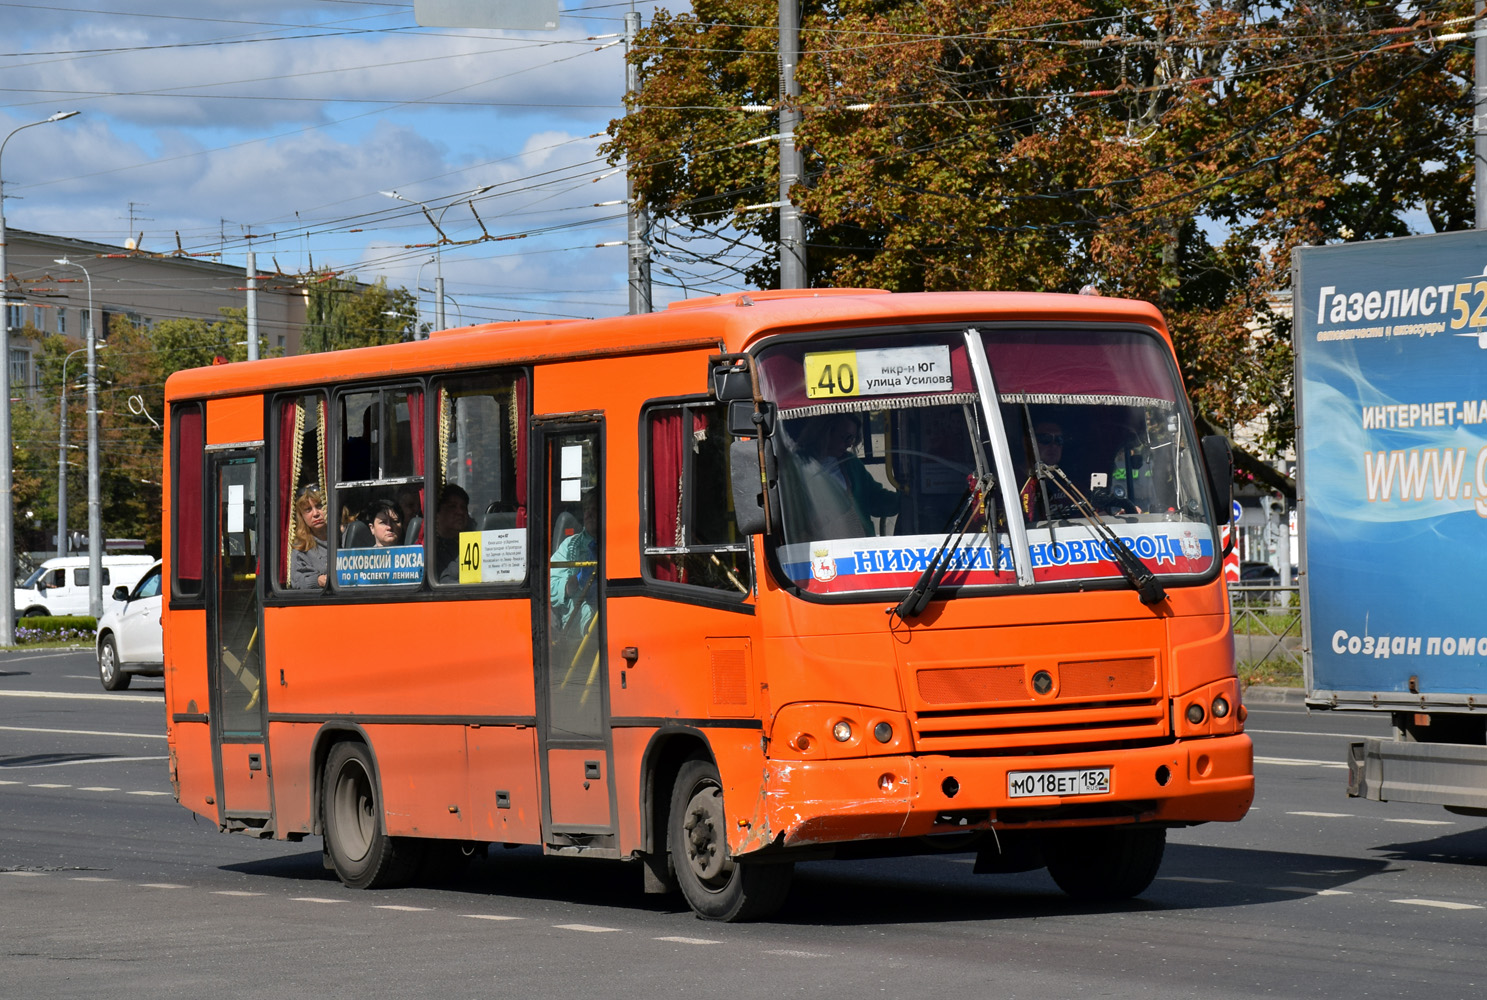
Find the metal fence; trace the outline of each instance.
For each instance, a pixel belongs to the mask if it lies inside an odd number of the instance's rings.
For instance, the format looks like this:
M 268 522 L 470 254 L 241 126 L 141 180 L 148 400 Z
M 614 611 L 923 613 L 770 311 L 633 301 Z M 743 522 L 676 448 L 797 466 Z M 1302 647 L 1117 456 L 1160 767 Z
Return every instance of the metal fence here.
M 1237 661 L 1242 671 L 1300 676 L 1302 671 L 1301 628 L 1299 588 L 1295 586 L 1230 584 L 1229 588 Z

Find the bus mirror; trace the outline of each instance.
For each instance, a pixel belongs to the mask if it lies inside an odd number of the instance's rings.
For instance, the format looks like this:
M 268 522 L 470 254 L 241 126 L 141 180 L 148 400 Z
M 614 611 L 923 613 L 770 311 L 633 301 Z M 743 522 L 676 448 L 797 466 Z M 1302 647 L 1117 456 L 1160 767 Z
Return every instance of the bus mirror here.
M 730 469 L 735 521 L 740 533 L 751 535 L 766 532 L 770 524 L 778 523 L 779 507 L 772 452 L 764 445 L 763 437 L 750 440 L 734 440 L 730 446 Z M 770 507 L 766 513 L 766 501 Z
M 772 405 L 767 403 L 760 403 L 756 405 L 749 399 L 731 401 L 728 406 L 727 425 L 729 433 L 735 437 L 769 437 L 773 432 L 775 411 Z
M 753 388 L 751 382 L 749 368 L 745 365 L 738 365 L 729 360 L 722 363 L 711 362 L 710 372 L 713 395 L 720 401 L 729 402 L 753 399 Z
M 1234 469 L 1231 449 L 1227 438 L 1221 435 L 1209 435 L 1202 438 L 1201 445 L 1214 501 L 1221 508 L 1216 512 L 1226 524 L 1231 518 L 1232 498 L 1231 494 Z

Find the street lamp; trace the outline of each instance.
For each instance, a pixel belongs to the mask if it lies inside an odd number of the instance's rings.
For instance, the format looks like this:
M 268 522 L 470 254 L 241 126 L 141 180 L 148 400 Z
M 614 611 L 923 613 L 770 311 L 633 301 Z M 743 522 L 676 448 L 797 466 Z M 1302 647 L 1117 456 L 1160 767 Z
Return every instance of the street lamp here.
M 440 238 L 440 243 L 435 246 L 436 269 L 435 298 L 435 328 L 439 330 L 446 329 L 444 302 L 444 280 L 442 276 L 442 245 L 445 240 L 442 225 L 443 217 L 453 205 L 467 200 L 492 189 L 495 185 L 483 185 L 445 206 L 440 212 L 436 221 L 424 203 L 408 199 L 395 190 L 383 190 L 378 192 L 385 196 L 405 203 L 418 205 L 433 224 Z
M 58 265 L 76 267 L 84 273 L 88 290 L 88 306 L 86 327 L 88 444 L 88 540 L 89 562 L 89 598 L 90 614 L 96 618 L 102 615 L 102 535 L 98 431 L 96 360 L 97 342 L 93 319 L 93 293 L 90 274 L 85 267 L 64 257 L 54 260 Z
M 11 646 L 14 640 L 14 575 L 15 557 L 13 511 L 13 463 L 10 397 L 10 335 L 8 300 L 8 273 L 5 256 L 6 240 L 3 199 L 3 171 L 0 171 L 0 365 L 4 366 L 5 399 L 0 407 L 0 594 L 6 595 L 7 614 L 0 615 L 0 646 Z M 25 124 L 12 129 L 0 142 L 0 158 L 9 139 L 23 129 L 66 119 L 78 115 L 79 111 L 56 112 L 46 119 Z
M 67 478 L 66 474 L 68 445 L 67 440 L 67 365 L 74 356 L 87 350 L 86 346 L 70 352 L 64 360 L 60 393 L 59 418 L 58 498 L 57 529 L 57 554 L 64 557 L 67 553 L 67 523 L 68 519 L 67 502 Z M 100 350 L 106 347 L 107 343 L 100 343 L 95 346 Z

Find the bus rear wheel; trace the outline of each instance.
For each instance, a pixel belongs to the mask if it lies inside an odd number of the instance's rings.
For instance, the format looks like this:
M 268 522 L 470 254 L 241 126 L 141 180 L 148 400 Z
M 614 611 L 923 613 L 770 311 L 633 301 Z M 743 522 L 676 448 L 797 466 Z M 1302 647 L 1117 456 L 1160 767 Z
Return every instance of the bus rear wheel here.
M 703 919 L 737 922 L 770 916 L 782 906 L 788 894 L 793 874 L 793 863 L 748 863 L 732 858 L 728 847 L 726 819 L 719 772 L 709 760 L 693 759 L 682 765 L 673 789 L 668 826 L 668 845 L 680 888 L 690 907 Z
M 1164 853 L 1166 831 L 1165 827 L 1103 827 L 1061 830 L 1052 833 L 1043 849 L 1050 875 L 1064 892 L 1076 899 L 1094 901 L 1113 901 L 1131 898 L 1143 892 L 1155 878 Z
M 370 750 L 363 744 L 349 741 L 335 744 L 327 759 L 322 786 L 322 828 L 326 855 L 341 881 L 349 887 L 369 889 L 390 887 L 405 884 L 418 866 L 417 843 L 387 836 L 382 827 L 381 810 Z

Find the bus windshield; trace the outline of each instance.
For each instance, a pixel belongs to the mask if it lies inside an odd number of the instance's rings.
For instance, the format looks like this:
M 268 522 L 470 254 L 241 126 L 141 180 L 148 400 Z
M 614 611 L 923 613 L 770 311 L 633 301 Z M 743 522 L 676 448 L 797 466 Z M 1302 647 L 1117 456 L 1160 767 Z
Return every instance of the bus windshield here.
M 997 484 L 958 541 L 944 586 L 1016 586 L 1124 579 L 1092 513 L 1105 523 L 1151 571 L 1162 576 L 1204 575 L 1214 567 L 1217 533 L 1200 478 L 1196 441 L 1168 348 L 1153 332 L 1124 327 L 960 330 L 847 336 L 767 346 L 758 356 L 762 391 L 779 408 L 773 437 L 783 520 L 777 560 L 792 584 L 810 593 L 898 591 L 912 585 L 942 543 L 955 512 L 980 475 L 991 472 Z M 984 350 L 992 385 L 977 384 L 971 349 Z M 996 412 L 988 414 L 982 399 L 994 399 Z

